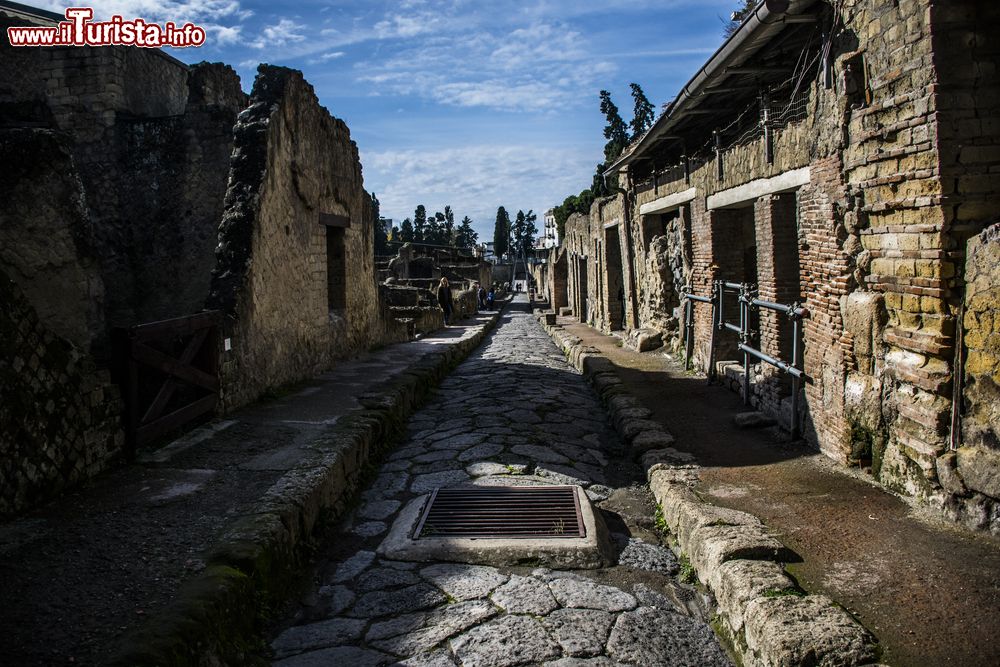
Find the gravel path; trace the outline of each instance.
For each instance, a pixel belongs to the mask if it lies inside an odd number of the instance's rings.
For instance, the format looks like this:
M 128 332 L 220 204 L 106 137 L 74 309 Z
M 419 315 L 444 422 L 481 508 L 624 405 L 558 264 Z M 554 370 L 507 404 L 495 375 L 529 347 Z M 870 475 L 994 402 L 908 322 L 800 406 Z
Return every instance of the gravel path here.
M 674 579 L 679 566 L 671 551 L 661 544 L 651 524 L 653 510 L 635 466 L 622 458 L 622 446 L 591 389 L 569 365 L 522 303 L 514 303 L 492 336 L 442 384 L 435 400 L 412 417 L 407 437 L 386 460 L 342 530 L 328 541 L 316 570 L 313 587 L 276 632 L 271 646 L 275 665 L 488 665 L 727 665 L 731 663 L 704 618 L 698 596 Z M 556 571 L 544 568 L 501 568 L 449 563 L 414 563 L 379 559 L 374 552 L 401 507 L 413 498 L 441 485 L 581 484 L 602 510 L 620 555 L 616 566 L 596 571 Z

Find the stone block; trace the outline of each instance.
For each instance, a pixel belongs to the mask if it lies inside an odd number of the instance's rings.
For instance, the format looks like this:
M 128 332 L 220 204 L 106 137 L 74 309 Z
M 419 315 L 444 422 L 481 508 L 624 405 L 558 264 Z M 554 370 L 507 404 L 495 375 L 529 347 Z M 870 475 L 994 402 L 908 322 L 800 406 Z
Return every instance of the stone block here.
M 722 563 L 708 578 L 708 585 L 715 595 L 719 607 L 725 617 L 731 631 L 734 635 L 742 632 L 744 623 L 744 614 L 750 601 L 759 598 L 790 593 L 796 590 L 795 584 L 786 574 L 780 565 L 772 561 L 737 559 Z
M 697 499 L 696 502 L 678 502 L 675 522 L 671 527 L 677 538 L 682 551 L 690 555 L 694 546 L 694 535 L 704 527 L 737 526 L 745 526 L 762 527 L 760 520 L 756 517 L 748 513 L 736 510 L 714 506 Z
M 733 418 L 734 424 L 739 428 L 756 428 L 774 425 L 775 421 L 773 417 L 758 411 L 750 411 L 735 414 Z
M 976 447 L 962 447 L 957 450 L 957 469 L 965 486 L 992 498 L 1000 498 L 1000 453 Z
M 648 470 L 658 464 L 675 465 L 682 465 L 695 463 L 695 458 L 692 454 L 668 447 L 664 448 L 651 450 L 644 453 L 641 458 L 641 462 L 643 469 Z
M 663 430 L 659 423 L 650 419 L 623 419 L 619 421 L 617 420 L 619 434 L 627 441 L 630 441 L 644 431 L 648 431 Z
M 682 530 L 681 545 L 698 573 L 699 579 L 706 583 L 724 562 L 737 559 L 764 560 L 787 560 L 795 555 L 781 543 L 768 533 L 762 524 L 728 525 L 725 518 L 720 518 L 709 524 L 700 526 L 689 531 Z
M 637 434 L 630 442 L 630 447 L 634 455 L 638 455 L 653 449 L 661 449 L 671 446 L 674 442 L 673 436 L 662 430 L 658 425 L 657 428 L 644 430 Z
M 743 656 L 746 667 L 770 667 L 800 665 L 862 665 L 874 662 L 877 657 L 874 640 L 871 635 L 843 610 L 825 596 L 810 595 L 803 597 L 793 596 L 763 597 L 752 600 L 747 606 L 745 614 L 745 637 L 747 649 Z

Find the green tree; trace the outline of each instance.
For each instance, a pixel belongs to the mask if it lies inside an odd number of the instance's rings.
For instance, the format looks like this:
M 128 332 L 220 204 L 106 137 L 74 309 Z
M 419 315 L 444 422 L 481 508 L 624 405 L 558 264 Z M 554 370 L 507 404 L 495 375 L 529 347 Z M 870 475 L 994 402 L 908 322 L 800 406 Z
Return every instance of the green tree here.
M 455 244 L 455 228 L 454 213 L 450 206 L 445 206 L 444 213 L 444 221 L 442 225 L 442 233 L 445 244 L 450 245 Z
M 497 211 L 494 232 L 494 252 L 497 257 L 501 258 L 507 254 L 509 250 L 510 218 L 504 207 L 500 206 Z
M 633 141 L 642 136 L 652 125 L 655 119 L 654 112 L 654 107 L 647 98 L 639 84 L 635 83 L 630 84 L 631 93 L 634 103 L 634 109 L 633 118 L 630 124 Z
M 439 245 L 443 244 L 442 235 L 442 224 L 444 220 L 444 215 L 440 212 L 438 212 L 428 218 L 427 224 L 424 235 L 424 242 L 430 244 Z
M 427 221 L 426 214 L 426 210 L 425 206 L 421 204 L 416 207 L 413 223 L 413 240 L 416 242 L 424 242 L 425 240 L 426 225 Z
M 374 255 L 384 255 L 387 250 L 386 246 L 388 241 L 388 236 L 389 230 L 387 229 L 386 220 L 380 216 L 380 204 L 374 192 L 371 195 L 371 202 L 374 224 Z
M 415 233 L 413 224 L 410 218 L 406 218 L 401 224 L 399 230 L 399 236 L 398 240 L 404 242 L 411 242 L 415 240 Z
M 537 221 L 537 215 L 533 213 L 533 209 L 529 211 L 525 216 L 525 223 L 522 235 L 522 243 L 526 254 L 533 251 L 535 240 L 538 230 L 536 223 Z
M 607 123 L 603 132 L 604 136 L 608 141 L 604 148 L 605 161 L 609 163 L 620 156 L 629 143 L 628 127 L 621 117 L 618 109 L 611 99 L 610 93 L 603 89 L 600 93 L 601 104 L 600 109 L 605 116 Z
M 619 157 L 627 146 L 629 141 L 628 127 L 621 117 L 618 109 L 611 99 L 610 93 L 603 89 L 599 94 L 601 102 L 600 110 L 605 116 L 607 123 L 603 131 L 604 137 L 608 140 L 604 149 L 605 161 L 597 165 L 591 188 L 595 195 L 599 197 L 608 195 L 613 188 L 617 187 L 617 177 L 613 176 L 606 182 L 603 173 L 610 164 Z
M 589 214 L 591 205 L 595 199 L 594 193 L 589 189 L 582 191 L 578 196 L 571 195 L 566 198 L 561 205 L 554 208 L 554 216 L 556 220 L 558 236 L 561 239 L 565 238 L 565 224 L 569 217 L 575 213 Z
M 472 227 L 472 220 L 466 215 L 459 225 L 456 232 L 455 239 L 455 245 L 462 248 L 468 249 L 472 249 L 478 240 L 478 234 Z
M 511 241 L 510 245 L 512 254 L 519 256 L 526 250 L 523 245 L 523 241 L 525 226 L 525 215 L 523 211 L 519 209 L 511 226 Z

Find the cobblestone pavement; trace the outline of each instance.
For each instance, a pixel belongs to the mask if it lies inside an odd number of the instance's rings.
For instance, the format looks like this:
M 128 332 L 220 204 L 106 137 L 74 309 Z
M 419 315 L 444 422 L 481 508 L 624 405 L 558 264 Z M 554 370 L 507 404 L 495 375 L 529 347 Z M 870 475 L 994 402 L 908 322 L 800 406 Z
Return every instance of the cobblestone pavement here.
M 412 417 L 406 439 L 390 454 L 338 535 L 333 536 L 316 571 L 314 584 L 271 642 L 275 664 L 285 667 L 316 665 L 529 665 L 730 665 L 688 588 L 676 583 L 677 562 L 672 552 L 660 544 L 653 529 L 628 516 L 630 506 L 643 505 L 635 515 L 653 515 L 642 485 L 629 483 L 638 470 L 622 459 L 622 448 L 593 392 L 565 360 L 521 302 L 513 304 L 494 334 L 443 382 L 435 400 Z M 580 483 L 601 508 L 619 553 L 617 566 L 595 571 L 562 571 L 525 567 L 501 568 L 450 563 L 418 563 L 381 560 L 374 552 L 400 509 L 411 499 L 442 485 Z

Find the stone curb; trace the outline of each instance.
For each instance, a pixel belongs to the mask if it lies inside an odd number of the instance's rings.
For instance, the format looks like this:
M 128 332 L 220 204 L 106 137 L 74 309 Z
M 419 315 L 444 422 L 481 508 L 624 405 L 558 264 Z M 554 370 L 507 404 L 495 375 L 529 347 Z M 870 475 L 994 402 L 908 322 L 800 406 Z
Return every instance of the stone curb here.
M 759 519 L 751 514 L 706 503 L 691 490 L 698 480 L 698 466 L 693 456 L 670 447 L 674 438 L 661 427 L 619 379 L 610 360 L 559 326 L 540 320 L 545 330 L 595 389 L 607 409 L 614 427 L 647 471 L 649 485 L 683 557 L 691 564 L 700 582 L 714 594 L 719 611 L 717 629 L 729 640 L 745 667 L 833 665 L 846 666 L 875 664 L 879 655 L 874 637 L 843 609 L 826 596 L 805 594 L 785 572 L 782 565 L 795 555 L 773 536 Z
M 471 337 L 433 352 L 373 390 L 358 397 L 362 407 L 345 415 L 308 445 L 313 452 L 271 486 L 251 512 L 232 523 L 217 542 L 207 550 L 206 570 L 183 584 L 174 601 L 125 638 L 116 657 L 106 664 L 122 667 L 222 664 L 264 664 L 255 653 L 262 604 L 283 601 L 301 558 L 302 549 L 318 524 L 340 517 L 348 507 L 372 459 L 404 431 L 407 418 L 428 399 L 431 392 L 492 330 L 505 310 L 506 302 Z

